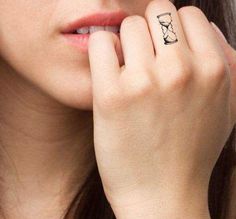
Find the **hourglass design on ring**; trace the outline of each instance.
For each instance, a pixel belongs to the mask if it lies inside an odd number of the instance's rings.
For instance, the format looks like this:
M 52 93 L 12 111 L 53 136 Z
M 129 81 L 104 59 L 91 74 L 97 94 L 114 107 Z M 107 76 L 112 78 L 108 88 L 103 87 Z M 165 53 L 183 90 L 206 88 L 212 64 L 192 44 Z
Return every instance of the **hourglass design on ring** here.
M 176 34 L 173 29 L 171 13 L 167 12 L 159 15 L 157 17 L 161 26 L 162 31 L 163 33 L 164 43 L 165 45 L 172 44 L 178 42 L 178 40 Z

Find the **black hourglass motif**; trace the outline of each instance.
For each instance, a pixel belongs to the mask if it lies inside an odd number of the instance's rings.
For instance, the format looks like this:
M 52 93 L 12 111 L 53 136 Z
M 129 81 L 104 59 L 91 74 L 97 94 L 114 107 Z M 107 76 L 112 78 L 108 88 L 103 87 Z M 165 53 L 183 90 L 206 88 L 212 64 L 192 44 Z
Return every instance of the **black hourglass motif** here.
M 172 44 L 178 41 L 176 34 L 173 29 L 171 13 L 167 12 L 159 15 L 157 17 L 161 26 L 162 31 L 163 33 L 164 43 L 165 45 Z

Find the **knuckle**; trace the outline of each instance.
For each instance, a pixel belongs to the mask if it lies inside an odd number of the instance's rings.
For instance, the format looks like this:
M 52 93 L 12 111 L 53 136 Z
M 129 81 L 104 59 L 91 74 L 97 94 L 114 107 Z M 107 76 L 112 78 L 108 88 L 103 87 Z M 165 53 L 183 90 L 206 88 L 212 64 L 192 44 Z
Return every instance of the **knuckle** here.
M 172 61 L 173 59 L 172 63 L 180 62 L 184 62 L 189 61 L 189 58 L 191 54 L 190 55 L 189 51 L 181 49 L 175 49 L 171 51 L 171 57 Z M 170 55 L 170 54 L 163 54 L 166 55 Z
M 153 89 L 153 86 L 151 82 L 145 82 L 147 83 L 143 82 L 145 83 L 141 83 L 137 86 L 137 90 L 135 92 L 134 96 L 139 97 L 141 98 L 146 97 L 150 94 Z
M 149 12 L 154 11 L 155 11 L 157 7 L 164 8 L 169 8 L 170 10 L 174 9 L 172 10 L 176 10 L 176 8 L 174 4 L 170 1 L 158 1 L 152 0 L 154 1 L 150 1 L 147 6 L 146 9 L 145 14 L 147 15 Z
M 170 78 L 167 83 L 166 87 L 169 91 L 176 90 L 180 90 L 188 86 L 190 80 L 190 76 L 186 74 L 178 73 L 174 73 L 174 74 L 170 76 Z
M 188 85 L 192 78 L 192 72 L 193 70 L 191 64 L 186 60 L 185 62 L 183 59 L 179 59 L 179 60 L 174 62 L 170 67 L 169 71 L 169 76 L 164 78 L 166 78 L 166 89 L 170 90 L 169 91 L 173 90 L 177 90 L 185 88 Z
M 108 89 L 105 91 L 101 92 L 97 98 L 96 99 L 96 104 L 100 109 L 105 110 L 110 110 L 114 109 L 120 105 L 121 103 L 121 96 L 118 90 L 114 89 Z
M 150 94 L 154 87 L 152 81 L 147 77 L 141 77 L 143 78 L 138 78 L 136 79 L 132 78 L 128 80 L 127 81 L 125 90 L 127 90 L 127 96 L 129 96 L 131 98 L 142 98 L 146 97 Z
M 136 15 L 132 15 L 127 17 L 122 21 L 120 29 L 123 29 L 124 27 L 128 27 L 126 28 L 132 27 L 136 24 L 140 22 L 146 23 L 145 17 L 144 19 L 142 16 Z
M 190 5 L 192 6 L 188 6 L 180 7 L 182 8 L 178 9 L 178 13 L 182 15 L 184 14 L 185 15 L 192 15 L 190 16 L 195 15 L 202 15 L 203 13 L 201 9 L 195 6 Z
M 209 64 L 208 62 L 207 73 L 206 71 L 207 78 L 209 82 L 214 83 L 217 85 L 221 84 L 221 82 L 224 82 L 227 77 L 227 71 L 225 62 L 221 59 L 220 58 L 216 58 L 209 61 L 208 60 Z

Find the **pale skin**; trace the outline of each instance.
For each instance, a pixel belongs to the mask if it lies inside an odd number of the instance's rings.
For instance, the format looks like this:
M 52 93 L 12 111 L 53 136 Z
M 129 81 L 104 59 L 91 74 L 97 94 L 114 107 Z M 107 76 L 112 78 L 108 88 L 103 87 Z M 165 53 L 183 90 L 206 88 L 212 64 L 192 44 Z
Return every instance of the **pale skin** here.
M 4 181 L 0 188 L 1 194 L 0 203 L 7 219 L 23 218 L 28 219 L 37 219 L 58 218 L 95 162 L 97 162 L 107 196 L 118 219 L 138 218 L 148 214 L 148 218 L 170 217 L 166 212 L 188 218 L 209 218 L 206 200 L 206 184 L 209 178 L 209 174 L 235 122 L 235 57 L 235 51 L 219 38 L 205 19 L 204 15 L 194 8 L 186 8 L 177 13 L 171 3 L 166 0 L 143 1 L 129 0 L 104 1 L 100 3 L 87 1 L 44 1 L 34 2 L 10 0 L 6 2 L 0 0 L 0 72 L 0 121 L 1 169 L 0 174 Z M 101 31 L 93 34 L 90 40 L 90 50 L 88 55 L 81 54 L 76 50 L 63 44 L 60 40 L 58 30 L 60 25 L 90 12 L 95 8 L 103 8 L 113 10 L 120 8 L 135 16 L 125 19 L 121 31 L 121 40 L 111 33 Z M 162 34 L 159 30 L 154 16 L 166 11 L 171 11 L 179 42 L 170 46 L 163 46 Z M 92 118 L 93 109 L 95 130 L 94 149 L 90 143 Z M 107 66 L 100 66 L 95 57 L 101 53 L 108 55 L 104 59 Z M 187 156 L 179 158 L 179 154 L 186 154 L 186 142 L 192 141 Z M 208 124 L 207 136 L 205 124 L 194 122 L 194 118 L 200 118 Z M 160 201 L 167 204 L 164 212 L 158 210 Z M 183 210 L 190 199 L 193 203 L 187 212 Z M 173 182 L 170 189 L 165 188 L 165 181 Z M 198 32 L 204 31 L 204 40 L 200 39 Z M 209 58 L 208 62 L 202 62 L 202 55 Z M 199 177 L 196 184 L 196 178 L 192 178 L 193 172 Z M 171 61 L 165 66 L 166 55 Z M 204 112 L 200 111 L 207 104 L 208 108 Z M 214 122 L 221 120 L 220 127 Z M 208 51 L 212 51 L 211 55 L 205 56 Z M 108 50 L 101 51 L 101 45 Z M 183 35 L 184 30 L 187 35 L 187 40 Z M 209 162 L 201 162 L 209 157 Z M 195 29 L 189 25 L 194 22 Z M 181 169 L 173 168 L 181 165 Z M 150 25 L 151 33 L 147 32 Z M 232 92 L 229 96 L 229 86 Z M 157 51 L 156 57 L 153 49 Z M 204 69 L 199 69 L 204 64 Z

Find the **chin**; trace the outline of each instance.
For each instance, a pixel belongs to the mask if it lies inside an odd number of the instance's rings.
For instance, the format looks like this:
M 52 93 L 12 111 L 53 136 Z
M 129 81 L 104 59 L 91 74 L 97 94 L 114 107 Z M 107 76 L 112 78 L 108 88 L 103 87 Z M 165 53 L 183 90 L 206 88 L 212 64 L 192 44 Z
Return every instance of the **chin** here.
M 68 72 L 70 71 L 64 72 L 56 73 L 48 75 L 46 81 L 43 81 L 44 83 L 39 84 L 42 90 L 50 96 L 60 103 L 69 107 L 75 108 L 81 110 L 92 110 L 92 105 L 93 100 L 92 93 L 92 87 L 91 74 L 89 70 L 81 72 Z
M 89 66 L 84 67 L 84 68 L 79 65 L 73 67 L 60 63 L 56 63 L 48 65 L 38 64 L 32 63 L 30 64 L 22 61 L 9 59 L 4 67 L 6 70 L 6 78 L 8 78 L 5 83 L 9 81 L 13 89 L 15 87 L 20 88 L 19 95 L 21 94 L 21 91 L 30 93 L 33 98 L 42 98 L 43 101 L 48 102 L 48 101 L 55 102 L 55 104 L 63 105 L 81 110 L 87 110 L 91 111 L 93 109 L 92 104 L 93 100 L 92 95 L 92 85 L 91 74 Z
M 26 86 L 26 90 L 32 90 L 32 94 L 36 91 L 40 91 L 38 96 L 51 101 L 55 100 L 61 104 L 81 110 L 92 110 L 92 85 L 90 68 L 88 56 L 80 52 L 73 47 L 68 46 L 58 37 L 44 38 L 38 37 L 42 35 L 29 35 L 27 41 L 26 40 L 22 33 L 15 42 L 7 39 L 5 39 L 5 46 L 0 47 L 1 58 L 6 62 L 6 75 L 10 75 L 9 80 L 14 81 L 16 86 L 21 83 L 21 84 Z M 8 74 L 8 67 L 12 68 L 9 71 L 13 72 L 13 74 Z M 35 94 L 35 98 L 37 98 L 37 94 Z

